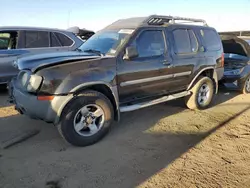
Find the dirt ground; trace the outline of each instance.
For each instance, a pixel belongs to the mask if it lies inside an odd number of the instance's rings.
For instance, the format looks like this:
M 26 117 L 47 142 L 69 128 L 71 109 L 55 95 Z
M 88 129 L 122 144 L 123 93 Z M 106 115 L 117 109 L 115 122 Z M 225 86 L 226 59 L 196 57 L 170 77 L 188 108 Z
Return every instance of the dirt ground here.
M 109 135 L 100 142 L 90 147 L 80 148 L 70 146 L 61 139 L 55 127 L 40 121 L 32 120 L 27 117 L 19 115 L 14 110 L 6 101 L 7 95 L 3 90 L 0 94 L 0 133 L 7 135 L 19 130 L 40 129 L 39 134 L 23 142 L 9 148 L 0 150 L 0 188 L 27 188 L 31 187 L 38 188 L 50 187 L 55 188 L 113 188 L 123 188 L 138 187 L 142 188 L 183 187 L 250 187 L 250 95 L 241 95 L 237 93 L 224 91 L 220 92 L 214 105 L 209 109 L 202 111 L 192 111 L 185 108 L 182 100 L 173 101 L 133 112 L 123 114 L 121 122 L 114 124 L 113 128 Z

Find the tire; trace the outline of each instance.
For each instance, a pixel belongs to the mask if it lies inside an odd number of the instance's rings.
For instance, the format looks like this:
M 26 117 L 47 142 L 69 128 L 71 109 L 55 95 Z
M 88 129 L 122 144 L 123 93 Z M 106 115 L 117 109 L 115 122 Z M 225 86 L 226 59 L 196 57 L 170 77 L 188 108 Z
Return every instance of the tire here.
M 244 94 L 249 94 L 250 92 L 250 75 L 248 76 L 247 77 L 244 81 L 241 87 L 239 88 L 241 88 L 241 92 Z
M 76 97 L 71 101 L 67 104 L 62 113 L 58 126 L 58 130 L 62 137 L 69 143 L 73 145 L 81 147 L 91 145 L 101 140 L 109 131 L 114 118 L 114 112 L 113 107 L 110 101 L 106 96 L 101 93 L 94 91 L 85 91 Z M 92 125 L 87 119 L 91 121 L 90 114 L 88 110 L 92 110 L 94 108 L 98 108 L 96 109 L 104 113 L 102 116 L 98 117 L 100 122 L 99 129 L 96 133 L 92 135 L 87 133 L 93 133 L 87 124 Z M 80 121 L 81 123 L 83 118 L 86 125 L 82 130 L 76 128 Z M 97 119 L 92 121 L 95 122 L 98 120 Z M 80 118 L 79 122 L 78 122 L 76 121 Z M 91 114 L 93 115 L 96 111 Z M 93 123 L 96 124 L 98 123 Z
M 214 84 L 212 80 L 208 77 L 200 77 L 191 90 L 190 90 L 192 94 L 186 97 L 185 96 L 185 100 L 186 106 L 190 109 L 194 109 L 192 110 L 199 109 L 204 109 L 208 108 L 212 101 L 214 94 Z M 199 92 L 200 94 L 201 89 L 205 88 L 205 85 L 209 90 L 209 92 L 204 92 L 203 91 L 201 96 L 204 97 L 203 103 L 201 101 L 199 97 Z M 202 96 L 204 93 L 206 95 L 204 96 Z

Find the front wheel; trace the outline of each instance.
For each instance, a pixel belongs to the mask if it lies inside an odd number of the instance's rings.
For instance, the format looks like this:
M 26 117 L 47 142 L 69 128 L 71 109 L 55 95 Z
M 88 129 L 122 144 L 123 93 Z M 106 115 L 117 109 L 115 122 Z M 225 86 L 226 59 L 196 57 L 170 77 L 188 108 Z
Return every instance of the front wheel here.
M 86 146 L 91 145 L 97 142 L 103 138 L 108 132 L 112 123 L 114 115 L 113 111 L 113 107 L 110 101 L 106 96 L 101 93 L 94 91 L 86 91 L 81 94 L 73 99 L 69 104 L 67 104 L 61 116 L 59 125 L 58 126 L 58 130 L 62 137 L 68 142 L 73 145 L 78 146 Z
M 213 98 L 214 94 L 214 85 L 212 80 L 208 77 L 200 77 L 200 78 L 196 83 L 191 90 L 191 93 L 193 93 L 185 98 L 186 106 L 190 109 L 203 109 L 207 108 L 210 104 Z

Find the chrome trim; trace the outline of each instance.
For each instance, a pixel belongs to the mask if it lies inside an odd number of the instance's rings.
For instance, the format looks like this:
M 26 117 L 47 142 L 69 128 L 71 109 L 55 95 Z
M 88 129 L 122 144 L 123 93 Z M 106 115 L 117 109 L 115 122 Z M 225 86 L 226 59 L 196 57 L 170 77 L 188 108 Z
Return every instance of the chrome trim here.
M 132 85 L 137 84 L 148 82 L 157 81 L 157 80 L 166 79 L 174 77 L 174 74 L 170 74 L 168 75 L 160 76 L 148 78 L 135 80 L 122 82 L 120 84 L 121 87 Z
M 183 92 L 171 95 L 165 96 L 162 97 L 154 100 L 149 101 L 136 104 L 128 106 L 120 107 L 120 112 L 125 112 L 137 110 L 143 108 L 157 104 L 168 101 L 183 97 L 191 94 L 191 92 L 189 91 L 185 91 Z
M 190 71 L 185 71 L 187 72 L 183 72 L 174 74 L 174 78 L 175 77 L 188 76 L 189 75 L 193 72 Z
M 183 72 L 174 74 L 170 74 L 161 76 L 154 77 L 141 79 L 129 81 L 121 82 L 120 85 L 122 87 L 136 84 L 140 84 L 142 83 L 155 81 L 165 79 L 171 78 L 175 77 L 186 76 L 191 74 L 191 71 L 186 71 L 188 72 Z

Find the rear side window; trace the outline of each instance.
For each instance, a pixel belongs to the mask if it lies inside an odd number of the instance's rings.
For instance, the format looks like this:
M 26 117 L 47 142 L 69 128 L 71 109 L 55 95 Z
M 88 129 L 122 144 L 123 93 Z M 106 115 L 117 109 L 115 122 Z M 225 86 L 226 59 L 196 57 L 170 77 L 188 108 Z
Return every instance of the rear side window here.
M 203 29 L 205 30 L 200 30 L 201 36 L 203 37 L 206 47 L 206 48 L 208 51 L 212 51 L 219 50 L 221 46 L 221 42 L 219 38 L 217 33 L 213 30 Z
M 25 34 L 25 48 L 38 48 L 49 47 L 49 32 L 41 31 L 26 31 Z
M 54 33 L 51 33 L 51 47 L 61 47 L 62 46 Z
M 70 46 L 74 43 L 73 42 L 70 38 L 63 34 L 59 33 L 55 33 L 56 36 L 62 45 L 63 46 Z
M 173 31 L 174 38 L 175 44 L 175 53 L 178 54 L 185 54 L 197 52 L 198 48 L 198 44 L 197 39 L 193 31 L 188 29 L 177 29 Z
M 10 34 L 8 33 L 0 33 L 0 50 L 4 50 L 8 49 L 9 45 L 10 38 Z

